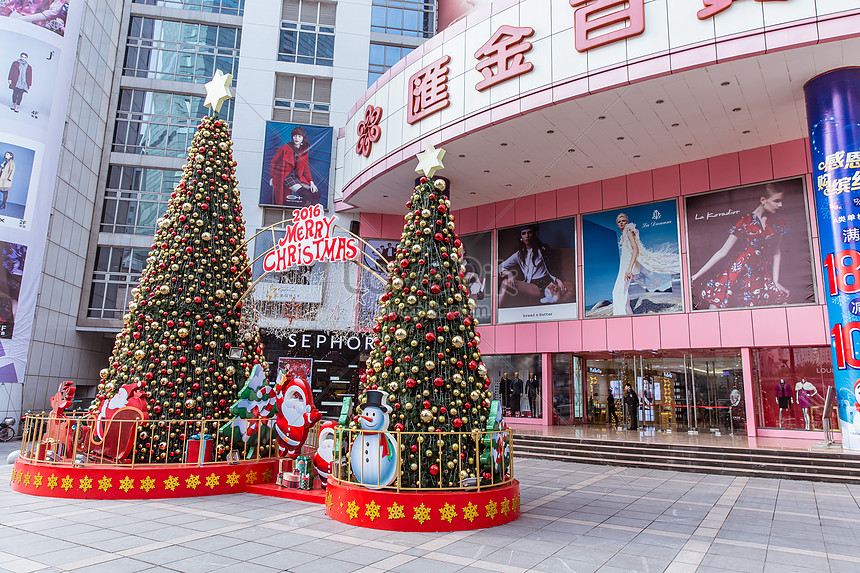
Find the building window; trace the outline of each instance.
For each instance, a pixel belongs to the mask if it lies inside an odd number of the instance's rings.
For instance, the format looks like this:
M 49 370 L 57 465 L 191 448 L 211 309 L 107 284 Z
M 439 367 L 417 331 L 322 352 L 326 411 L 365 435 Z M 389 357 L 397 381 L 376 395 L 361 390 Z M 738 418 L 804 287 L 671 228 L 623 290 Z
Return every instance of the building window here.
M 241 16 L 243 16 L 244 0 L 133 0 L 134 3 L 180 9 Z
M 382 74 L 396 63 L 405 57 L 408 53 L 414 49 L 412 47 L 388 45 L 373 43 L 370 44 L 370 52 L 368 74 L 368 87 L 372 85 Z
M 319 125 L 329 125 L 332 80 L 328 78 L 318 78 L 277 74 L 276 79 L 273 115 L 274 121 Z
M 207 83 L 217 69 L 237 75 L 241 31 L 235 28 L 183 22 L 168 21 L 139 17 L 131 17 L 123 74 L 129 76 L 198 83 Z
M 402 36 L 429 38 L 434 35 L 435 25 L 435 0 L 373 0 L 371 16 L 371 32 L 394 34 Z
M 129 89 L 121 89 L 112 150 L 116 152 L 175 157 L 184 157 L 196 130 L 200 118 L 208 114 L 208 109 L 203 106 L 204 98 L 188 95 L 152 92 Z M 231 100 L 225 102 L 219 114 L 224 120 L 231 121 L 233 109 Z
M 131 298 L 130 290 L 138 285 L 149 254 L 149 249 L 128 248 L 104 246 L 100 246 L 97 250 L 95 267 L 93 275 L 92 287 L 88 309 L 88 318 L 118 319 L 122 317 Z
M 180 181 L 181 172 L 112 165 L 109 168 L 107 185 L 100 231 L 110 233 L 137 234 L 154 235 L 157 219 L 166 212 L 168 202 L 171 194 Z
M 336 3 L 318 2 L 314 0 L 283 0 L 281 25 L 278 56 L 278 61 L 333 66 Z

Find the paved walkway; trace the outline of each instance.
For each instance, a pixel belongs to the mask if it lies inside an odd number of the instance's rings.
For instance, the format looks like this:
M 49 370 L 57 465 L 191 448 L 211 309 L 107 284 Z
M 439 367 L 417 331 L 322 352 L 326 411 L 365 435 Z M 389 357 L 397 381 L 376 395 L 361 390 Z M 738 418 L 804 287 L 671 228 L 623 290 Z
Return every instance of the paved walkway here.
M 515 467 L 522 486 L 522 515 L 515 523 L 490 529 L 450 534 L 393 533 L 355 528 L 329 520 L 321 506 L 273 499 L 247 494 L 166 501 L 67 501 L 26 496 L 8 490 L 11 465 L 0 466 L 0 570 L 26 573 L 34 571 L 134 572 L 138 571 L 227 572 L 279 571 L 325 573 L 397 571 L 423 573 L 445 573 L 459 571 L 617 573 L 634 571 L 667 573 L 745 571 L 768 572 L 860 572 L 860 487 L 784 480 L 757 479 L 595 466 L 536 460 L 518 460 Z

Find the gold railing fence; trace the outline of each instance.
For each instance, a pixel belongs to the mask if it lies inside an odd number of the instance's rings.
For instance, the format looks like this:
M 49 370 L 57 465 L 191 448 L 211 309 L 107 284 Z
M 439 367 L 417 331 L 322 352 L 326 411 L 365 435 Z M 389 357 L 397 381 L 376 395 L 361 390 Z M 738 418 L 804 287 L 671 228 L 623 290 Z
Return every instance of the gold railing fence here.
M 169 420 L 114 420 L 109 423 L 123 433 L 133 432 L 133 441 L 130 453 L 124 460 L 111 457 L 105 454 L 111 446 L 107 443 L 99 444 L 92 440 L 95 431 L 94 420 L 88 417 L 70 417 L 56 418 L 48 414 L 32 414 L 25 417 L 20 452 L 21 459 L 43 463 L 73 465 L 113 465 L 132 466 L 144 463 L 188 463 L 198 465 L 223 462 L 225 458 L 214 453 L 219 444 L 225 447 L 227 452 L 238 452 L 238 460 L 234 453 L 228 461 L 253 461 L 279 457 L 273 419 L 262 418 L 246 420 L 259 428 L 263 425 L 269 425 L 268 437 L 260 429 L 246 442 L 232 433 L 228 436 L 219 436 L 219 428 L 232 420 L 207 420 L 193 419 Z M 160 451 L 154 442 L 149 449 L 148 460 L 139 460 L 135 455 L 142 431 L 151 434 L 153 428 L 158 428 L 161 434 L 172 435 L 167 444 L 182 443 L 183 449 L 192 435 L 212 437 L 213 456 L 209 459 L 198 458 L 185 462 L 166 462 L 157 458 Z M 318 425 L 310 429 L 302 451 L 303 455 L 315 452 L 318 433 Z M 180 456 L 185 457 L 184 449 Z
M 362 436 L 389 434 L 396 442 L 395 452 L 396 456 L 395 462 L 397 469 L 410 462 L 402 457 L 402 445 L 407 442 L 412 442 L 411 437 L 423 437 L 425 442 L 431 441 L 434 445 L 440 438 L 452 443 L 456 440 L 458 452 L 465 452 L 468 445 L 474 456 L 474 463 L 470 464 L 458 455 L 456 468 L 447 470 L 460 476 L 462 471 L 474 471 L 476 478 L 472 484 L 471 478 L 460 480 L 453 486 L 443 483 L 445 472 L 441 467 L 438 475 L 431 478 L 439 485 L 411 487 L 404 483 L 403 472 L 397 470 L 395 481 L 390 485 L 378 487 L 378 489 L 402 491 L 446 491 L 479 490 L 510 483 L 514 479 L 513 456 L 513 433 L 511 429 L 470 432 L 446 432 L 368 431 L 359 429 L 337 427 L 336 444 L 343 444 L 341 448 L 336 447 L 332 464 L 331 476 L 342 482 L 358 485 L 372 485 L 377 489 L 377 484 L 362 483 L 353 473 L 350 466 L 351 449 Z M 418 459 L 418 484 L 422 483 L 425 477 L 430 474 L 430 466 L 441 461 L 438 457 L 428 457 L 421 455 Z M 498 466 L 494 466 L 493 454 L 490 450 L 489 463 L 481 463 L 482 454 L 493 448 L 485 443 L 486 438 L 490 438 L 490 444 L 498 443 L 501 438 L 501 448 L 507 450 L 507 455 L 499 455 Z M 376 470 L 379 476 L 382 462 L 380 456 Z M 490 480 L 482 480 L 481 475 L 489 472 Z

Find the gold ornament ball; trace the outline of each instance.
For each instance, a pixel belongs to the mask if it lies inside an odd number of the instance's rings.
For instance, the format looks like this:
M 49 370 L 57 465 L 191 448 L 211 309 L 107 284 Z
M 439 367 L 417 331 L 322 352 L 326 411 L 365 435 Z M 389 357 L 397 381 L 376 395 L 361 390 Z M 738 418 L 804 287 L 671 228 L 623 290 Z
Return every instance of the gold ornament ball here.
M 226 373 L 230 376 L 234 375 L 235 371 L 235 367 L 231 365 L 226 368 Z
M 207 241 L 211 240 L 212 236 L 211 233 L 207 232 L 203 232 L 201 235 L 201 239 L 205 241 Z
M 413 245 L 411 249 L 413 253 L 420 253 L 422 249 L 420 244 L 415 243 L 417 244 Z
M 431 214 L 431 211 L 428 209 L 423 209 L 421 212 L 421 217 L 427 219 L 425 218 L 429 218 Z
M 398 382 L 394 381 L 393 381 L 388 384 L 388 387 L 391 392 L 395 392 L 398 390 L 399 386 Z
M 403 288 L 404 284 L 403 280 L 401 278 L 397 277 L 392 280 L 392 287 L 399 290 Z
M 477 372 L 481 378 L 486 378 L 487 372 L 486 366 L 482 363 L 481 365 L 480 363 L 477 369 Z
M 460 348 L 464 346 L 464 341 L 462 337 L 460 336 L 454 336 L 451 341 L 452 345 L 456 348 Z
M 182 338 L 184 338 L 188 336 L 189 332 L 186 328 L 180 328 L 177 332 L 178 336 Z
M 435 368 L 435 362 L 431 360 L 427 360 L 426 362 L 425 360 L 425 368 L 428 370 L 434 370 Z
M 423 422 L 428 423 L 432 421 L 433 419 L 433 413 L 429 410 L 425 409 L 420 412 L 420 418 Z
M 435 179 L 434 184 L 435 188 L 440 191 L 444 191 L 445 190 L 447 186 L 445 181 L 441 179 Z
M 100 378 L 103 379 L 107 379 L 109 375 L 110 372 L 109 369 L 105 368 L 101 370 L 100 371 Z
M 187 212 L 191 212 L 193 209 L 193 205 L 187 202 L 182 204 L 182 210 L 187 213 Z
M 395 331 L 394 336 L 397 340 L 401 341 L 405 339 L 408 335 L 406 330 L 401 328 L 400 328 Z
M 165 285 L 163 285 L 159 287 L 159 292 L 161 295 L 165 295 L 169 294 L 170 290 L 169 286 Z
M 146 353 L 143 349 L 139 349 L 134 352 L 134 358 L 139 361 L 143 359 L 146 355 Z
M 438 316 L 437 315 L 436 311 L 431 308 L 426 313 L 427 318 L 430 319 L 434 319 Z
M 223 299 L 226 295 L 225 291 L 220 289 L 219 289 L 215 291 L 215 296 L 220 299 Z
M 470 394 L 470 396 L 473 401 L 477 401 L 480 397 L 480 393 L 477 391 L 472 391 Z

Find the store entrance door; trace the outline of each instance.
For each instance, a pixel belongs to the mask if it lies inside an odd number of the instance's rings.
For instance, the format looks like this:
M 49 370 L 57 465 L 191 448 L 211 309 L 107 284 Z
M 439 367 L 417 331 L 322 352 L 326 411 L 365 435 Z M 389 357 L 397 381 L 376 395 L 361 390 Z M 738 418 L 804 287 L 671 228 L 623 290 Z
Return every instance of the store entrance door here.
M 629 382 L 638 394 L 639 400 L 638 416 L 640 429 L 664 432 L 706 432 L 719 435 L 745 431 L 745 412 L 743 406 L 742 366 L 739 351 L 723 351 L 696 350 L 690 351 L 611 353 L 609 357 L 583 357 L 583 370 L 586 380 L 588 424 L 608 424 L 607 407 L 609 392 L 613 394 L 623 427 L 630 427 L 629 412 L 623 407 L 624 385 Z

